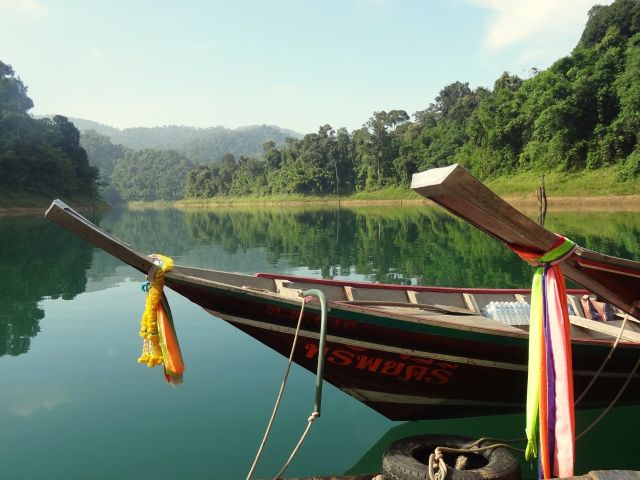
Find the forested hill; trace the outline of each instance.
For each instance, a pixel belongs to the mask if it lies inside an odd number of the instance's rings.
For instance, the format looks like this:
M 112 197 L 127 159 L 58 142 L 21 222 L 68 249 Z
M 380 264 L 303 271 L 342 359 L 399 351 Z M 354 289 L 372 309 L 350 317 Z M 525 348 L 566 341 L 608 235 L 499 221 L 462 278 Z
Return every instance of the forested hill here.
M 106 198 L 129 200 L 168 200 L 224 196 L 299 194 L 306 195 L 343 195 L 390 186 L 407 187 L 413 172 L 460 162 L 482 180 L 523 172 L 576 172 L 606 168 L 621 182 L 638 180 L 640 173 L 640 0 L 615 0 L 610 6 L 595 6 L 585 14 L 585 28 L 575 49 L 545 70 L 532 69 L 525 79 L 505 72 L 490 86 L 472 88 L 463 80 L 444 86 L 431 105 L 410 115 L 405 110 L 375 111 L 361 127 L 351 132 L 325 125 L 301 138 L 292 132 L 269 126 L 248 127 L 234 130 L 219 127 L 203 129 L 173 126 L 119 130 L 73 118 L 81 130 L 88 128 L 78 144 L 78 130 L 64 116 L 36 120 L 26 112 L 33 106 L 25 87 L 10 67 L 0 62 L 0 190 L 9 188 L 37 191 L 54 190 L 95 195 L 95 170 L 87 165 L 85 148 L 93 165 L 100 167 L 102 181 L 111 184 L 103 193 Z
M 98 190 L 97 184 L 98 170 L 89 165 L 86 152 L 79 144 L 80 134 L 73 124 L 64 116 L 57 115 L 50 119 L 35 119 L 28 112 L 33 106 L 33 101 L 27 96 L 27 88 L 16 74 L 11 66 L 0 61 L 0 206 L 12 206 L 23 205 L 35 198 L 39 199 L 60 197 L 71 198 L 80 198 L 84 201 L 93 201 L 97 198 Z
M 617 0 L 609 6 L 594 6 L 585 16 L 586 26 L 578 44 L 572 52 L 545 70 L 532 69 L 527 79 L 506 72 L 497 79 L 491 89 L 483 87 L 470 88 L 468 82 L 458 81 L 444 87 L 429 108 L 413 113 L 413 120 L 404 110 L 376 111 L 362 127 L 350 133 L 343 129 L 336 131 L 329 125 L 321 126 L 319 131 L 280 147 L 265 144 L 264 161 L 228 162 L 195 170 L 187 177 L 186 195 L 194 198 L 225 195 L 298 193 L 317 194 L 345 193 L 396 185 L 407 186 L 414 172 L 461 162 L 482 180 L 520 172 L 571 172 L 608 167 L 614 169 L 619 181 L 632 180 L 640 176 L 640 0 Z
M 223 127 L 199 128 L 184 126 L 137 127 L 133 128 L 119 129 L 89 120 L 77 118 L 69 118 L 81 132 L 92 130 L 108 137 L 113 144 L 119 144 L 135 150 L 151 149 L 158 150 L 174 150 L 180 152 L 191 160 L 198 163 L 212 163 L 218 161 L 226 154 L 232 154 L 237 157 L 242 156 L 260 156 L 262 152 L 262 145 L 269 140 L 280 146 L 284 144 L 286 138 L 299 138 L 303 135 L 293 131 L 270 125 L 259 125 L 240 127 L 236 129 L 230 129 Z

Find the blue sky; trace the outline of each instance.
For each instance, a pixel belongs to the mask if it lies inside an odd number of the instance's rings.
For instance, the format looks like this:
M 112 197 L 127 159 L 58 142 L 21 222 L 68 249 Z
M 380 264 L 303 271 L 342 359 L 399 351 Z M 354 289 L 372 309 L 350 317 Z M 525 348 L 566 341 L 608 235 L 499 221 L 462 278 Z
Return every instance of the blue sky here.
M 238 127 L 244 125 L 271 124 L 309 134 L 325 123 L 351 130 L 361 127 L 375 110 L 404 109 L 410 114 L 428 107 L 443 86 L 455 81 L 469 82 L 471 87 L 490 86 L 505 71 L 526 77 L 531 68 L 545 69 L 555 60 L 570 53 L 580 37 L 591 5 L 612 3 L 592 0 L 268 0 L 152 1 L 0 0 L 0 60 L 12 66 L 28 88 L 35 105 L 33 114 L 59 114 L 90 119 L 118 127 L 174 125 Z

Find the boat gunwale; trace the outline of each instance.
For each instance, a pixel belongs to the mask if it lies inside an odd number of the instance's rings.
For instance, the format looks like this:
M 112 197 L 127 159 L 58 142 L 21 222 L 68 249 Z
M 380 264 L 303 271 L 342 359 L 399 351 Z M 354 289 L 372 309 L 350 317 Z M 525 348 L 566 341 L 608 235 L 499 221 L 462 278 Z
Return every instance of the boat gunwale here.
M 478 314 L 474 315 L 453 315 L 440 313 L 435 315 L 408 302 L 405 306 L 396 308 L 415 309 L 427 315 L 418 317 L 405 312 L 383 310 L 375 306 L 351 304 L 346 301 L 327 301 L 329 310 L 341 310 L 349 313 L 364 314 L 369 318 L 373 316 L 381 319 L 383 323 L 377 322 L 364 322 L 360 319 L 355 320 L 364 323 L 373 324 L 387 328 L 395 328 L 383 322 L 387 320 L 392 320 L 400 325 L 405 324 L 416 326 L 425 326 L 440 329 L 474 333 L 494 339 L 511 338 L 525 341 L 528 337 L 528 332 L 505 324 L 496 323 L 500 330 L 489 325 L 485 327 L 476 325 L 463 325 L 446 321 L 446 317 L 467 317 L 471 319 L 481 318 L 490 322 L 498 322 Z M 196 283 L 205 287 L 227 290 L 243 297 L 250 296 L 259 298 L 267 303 L 277 303 L 288 307 L 301 305 L 300 300 L 277 293 L 261 289 L 248 288 L 195 276 L 182 274 L 174 271 L 170 271 L 165 274 L 166 279 L 181 281 L 188 284 Z M 404 330 L 441 336 L 441 333 L 428 331 L 418 328 L 401 328 Z M 309 306 L 315 310 L 320 309 L 317 301 L 312 300 Z M 460 289 L 454 289 L 454 293 L 461 293 Z M 302 282 L 311 284 L 313 279 L 308 278 L 309 282 Z M 505 343 L 492 341 L 491 343 Z M 518 290 L 523 292 L 527 290 Z
M 415 309 L 425 314 L 418 316 L 408 312 L 384 310 L 378 306 L 351 304 L 346 301 L 328 301 L 329 310 L 341 311 L 341 317 L 371 326 L 377 326 L 391 329 L 398 328 L 402 330 L 428 335 L 434 335 L 466 341 L 480 341 L 486 343 L 522 347 L 528 340 L 528 331 L 505 324 L 483 325 L 466 325 L 447 321 L 448 317 L 454 318 L 466 317 L 470 319 L 482 318 L 488 322 L 493 321 L 481 315 L 466 315 L 434 314 L 408 302 L 401 309 Z M 270 290 L 235 285 L 201 277 L 179 273 L 180 265 L 175 265 L 174 270 L 166 273 L 167 279 L 187 284 L 196 284 L 206 288 L 214 288 L 242 298 L 250 297 L 261 303 L 268 303 L 287 308 L 300 307 L 301 303 L 298 299 Z M 353 282 L 286 275 L 267 274 L 262 278 L 292 280 L 310 284 L 345 286 L 353 285 L 360 286 L 376 285 L 378 289 L 383 288 L 385 284 L 369 284 L 365 282 Z M 448 287 L 432 287 L 439 290 L 444 289 L 446 293 L 530 293 L 528 289 L 464 289 Z M 615 339 L 593 338 L 572 338 L 572 344 L 578 348 L 609 348 Z M 636 342 L 621 340 L 618 344 L 625 347 L 640 347 Z M 308 306 L 316 313 L 320 306 L 313 300 Z M 583 289 L 570 289 L 567 293 L 574 294 L 588 292 Z M 205 269 L 198 269 L 208 272 L 227 274 L 232 272 Z M 258 275 L 232 273 L 254 279 Z M 398 286 L 405 290 L 413 290 L 414 286 Z M 422 287 L 422 291 L 435 291 L 428 287 Z M 209 312 L 215 309 L 204 308 Z

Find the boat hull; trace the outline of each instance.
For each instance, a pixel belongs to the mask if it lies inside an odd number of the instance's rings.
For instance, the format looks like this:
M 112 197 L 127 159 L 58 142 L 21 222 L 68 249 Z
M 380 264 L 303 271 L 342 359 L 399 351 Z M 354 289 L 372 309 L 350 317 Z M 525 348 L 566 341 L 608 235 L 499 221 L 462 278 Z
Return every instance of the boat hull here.
M 324 376 L 325 380 L 392 420 L 419 420 L 503 414 L 525 411 L 528 337 L 526 330 L 506 335 L 444 326 L 435 321 L 420 321 L 400 315 L 386 316 L 377 308 L 349 308 L 336 304 L 329 308 Z M 171 280 L 167 284 L 179 293 L 204 307 L 209 313 L 228 322 L 284 356 L 289 356 L 301 305 L 300 301 L 278 299 L 248 291 L 212 286 L 203 286 Z M 631 354 L 640 354 L 640 350 L 623 348 L 615 355 L 579 407 L 586 408 L 602 407 L 610 402 L 628 377 Z M 312 372 L 317 371 L 320 313 L 317 303 L 306 306 L 294 359 L 295 363 Z M 580 395 L 609 352 L 609 344 L 574 344 L 574 377 L 576 396 Z M 618 404 L 637 403 L 640 399 L 639 383 L 636 375 Z

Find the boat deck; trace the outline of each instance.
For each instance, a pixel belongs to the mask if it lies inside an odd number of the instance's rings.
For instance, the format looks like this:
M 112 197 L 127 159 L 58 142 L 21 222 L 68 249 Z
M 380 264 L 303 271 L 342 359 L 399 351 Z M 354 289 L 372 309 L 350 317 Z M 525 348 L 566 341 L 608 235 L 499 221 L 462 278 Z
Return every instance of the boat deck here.
M 369 313 L 390 316 L 410 322 L 448 325 L 464 330 L 486 330 L 510 336 L 523 336 L 528 332 L 528 325 L 507 323 L 482 315 L 485 308 L 493 302 L 530 303 L 529 289 L 493 289 L 471 288 L 465 289 L 453 288 L 372 284 L 360 282 L 341 281 L 259 273 L 254 276 L 179 266 L 171 275 L 187 276 L 191 281 L 221 284 L 233 289 L 241 289 L 298 301 L 302 291 L 315 288 L 323 291 L 330 306 Z M 611 342 L 618 334 L 622 319 L 621 313 L 613 321 L 604 322 L 587 319 L 581 300 L 582 296 L 589 293 L 584 290 L 570 290 L 567 299 L 571 313 L 571 337 L 575 340 Z M 630 343 L 640 343 L 640 324 L 629 321 L 620 340 Z

